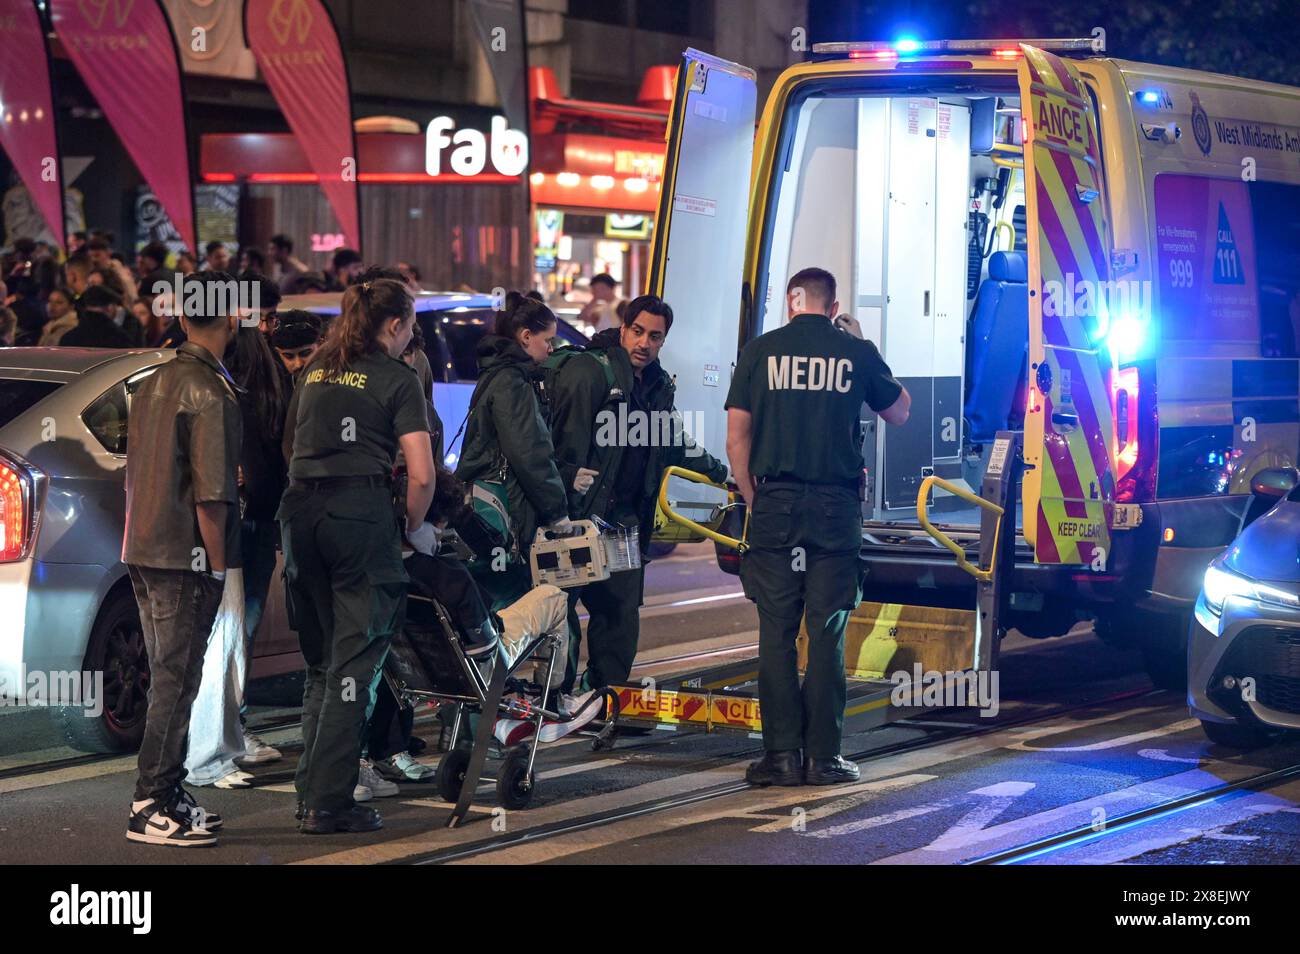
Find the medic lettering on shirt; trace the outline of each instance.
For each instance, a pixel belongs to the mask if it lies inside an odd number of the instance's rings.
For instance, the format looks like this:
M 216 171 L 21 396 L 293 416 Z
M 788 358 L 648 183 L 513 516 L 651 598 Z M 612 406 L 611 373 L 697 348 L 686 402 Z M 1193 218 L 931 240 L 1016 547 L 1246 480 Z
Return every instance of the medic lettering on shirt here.
M 768 390 L 833 391 L 848 393 L 852 387 L 853 364 L 851 359 L 783 355 L 768 357 Z

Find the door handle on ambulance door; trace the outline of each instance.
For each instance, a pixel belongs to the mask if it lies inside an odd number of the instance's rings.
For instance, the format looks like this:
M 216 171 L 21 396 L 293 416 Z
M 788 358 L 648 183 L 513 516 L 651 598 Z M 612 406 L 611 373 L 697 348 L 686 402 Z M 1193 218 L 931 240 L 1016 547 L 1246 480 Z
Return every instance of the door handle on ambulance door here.
M 1071 429 L 1078 426 L 1079 420 L 1078 416 L 1074 414 L 1054 412 L 1051 417 L 1053 425 L 1058 425 L 1064 428 Z

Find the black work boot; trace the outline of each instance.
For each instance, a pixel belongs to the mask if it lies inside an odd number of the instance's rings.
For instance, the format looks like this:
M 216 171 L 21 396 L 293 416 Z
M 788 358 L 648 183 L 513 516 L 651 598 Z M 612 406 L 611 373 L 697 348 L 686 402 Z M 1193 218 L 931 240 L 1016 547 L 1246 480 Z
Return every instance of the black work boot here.
M 382 819 L 379 812 L 369 807 L 354 805 L 350 808 L 340 811 L 313 809 L 306 809 L 298 830 L 304 834 L 330 834 L 338 832 L 363 832 L 374 831 L 382 828 Z
M 808 758 L 804 765 L 806 783 L 810 785 L 831 785 L 857 781 L 861 775 L 856 764 L 837 755 L 828 759 Z
M 793 787 L 802 785 L 804 780 L 801 766 L 799 750 L 785 750 L 781 751 L 767 751 L 762 759 L 749 764 L 746 770 L 745 779 L 750 785 L 765 786 L 773 785 Z

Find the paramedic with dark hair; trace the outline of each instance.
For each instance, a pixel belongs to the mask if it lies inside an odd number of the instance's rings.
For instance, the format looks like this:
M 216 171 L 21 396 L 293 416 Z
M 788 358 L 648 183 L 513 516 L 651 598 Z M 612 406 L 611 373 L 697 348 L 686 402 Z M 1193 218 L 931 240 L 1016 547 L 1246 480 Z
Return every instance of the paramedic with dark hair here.
M 556 457 L 569 497 L 571 515 L 577 520 L 597 517 L 613 524 L 639 529 L 643 567 L 618 573 L 570 593 L 570 636 L 580 635 L 576 605 L 579 598 L 590 614 L 587 629 L 588 660 L 580 691 L 627 681 L 637 651 L 639 639 L 639 609 L 643 600 L 644 574 L 659 487 L 666 468 L 680 465 L 720 482 L 726 479 L 728 469 L 686 433 L 675 405 L 676 388 L 672 376 L 658 359 L 674 320 L 673 309 L 659 297 L 645 294 L 630 302 L 619 326 L 596 333 L 584 353 L 565 348 L 546 362 L 554 370 L 547 382 Z M 570 638 L 565 691 L 576 684 L 580 639 Z M 659 421 L 671 422 L 671 432 L 661 441 Z M 608 427 L 620 419 L 630 423 L 628 427 Z
M 749 507 L 750 519 L 740 572 L 745 595 L 757 604 L 759 619 L 759 691 L 765 756 L 748 767 L 745 779 L 755 785 L 833 784 L 857 780 L 860 770 L 840 753 L 846 691 L 842 645 L 848 617 L 861 599 L 859 556 L 861 542 L 862 406 L 864 402 L 891 426 L 906 423 L 911 399 L 852 317 L 838 315 L 834 276 L 820 268 L 807 268 L 792 276 L 787 287 L 788 323 L 748 343 L 738 359 L 727 401 L 728 429 L 727 450 L 733 475 Z M 806 675 L 800 689 L 795 641 L 802 617 L 806 619 L 809 642 Z
M 307 664 L 303 709 L 303 749 L 295 780 L 303 833 L 374 831 L 383 824 L 378 813 L 355 802 L 363 734 L 392 637 L 404 622 L 407 578 L 402 559 L 401 534 L 393 505 L 392 472 L 399 447 L 407 465 L 406 527 L 421 529 L 433 495 L 435 477 L 425 399 L 415 372 L 398 358 L 410 339 L 415 319 L 413 300 L 403 284 L 388 279 L 354 284 L 343 293 L 340 312 L 293 393 L 289 416 L 293 429 L 289 484 L 276 515 L 282 529 L 288 608 Z

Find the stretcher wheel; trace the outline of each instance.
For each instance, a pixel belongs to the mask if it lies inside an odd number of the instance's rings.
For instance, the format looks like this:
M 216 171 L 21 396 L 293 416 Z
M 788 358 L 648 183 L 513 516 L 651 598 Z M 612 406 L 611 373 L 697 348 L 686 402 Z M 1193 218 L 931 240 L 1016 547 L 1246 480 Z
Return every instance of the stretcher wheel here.
M 443 801 L 454 803 L 458 801 L 471 757 L 470 749 L 459 746 L 447 752 L 440 761 L 435 777 L 435 784 L 439 796 Z
M 527 746 L 522 745 L 511 748 L 503 761 L 498 777 L 497 786 L 498 801 L 501 806 L 511 810 L 525 809 L 530 803 L 535 789 L 535 773 L 528 772 L 529 750 Z

